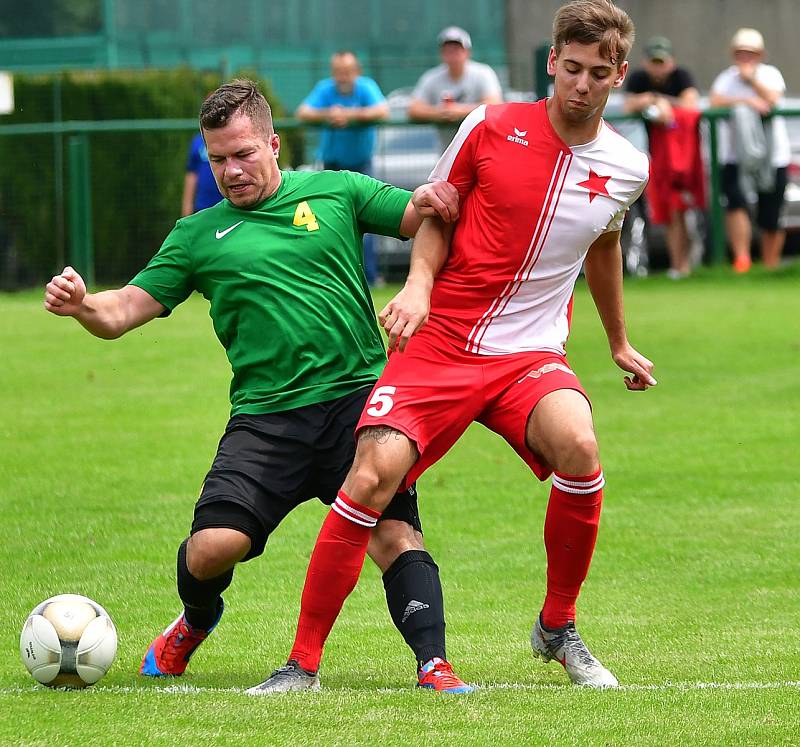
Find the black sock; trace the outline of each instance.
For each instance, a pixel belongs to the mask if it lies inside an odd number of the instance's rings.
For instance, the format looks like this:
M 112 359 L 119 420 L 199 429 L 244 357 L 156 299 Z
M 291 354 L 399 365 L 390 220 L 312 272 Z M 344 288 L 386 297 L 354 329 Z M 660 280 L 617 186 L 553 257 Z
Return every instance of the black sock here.
M 217 619 L 222 602 L 220 594 L 232 583 L 233 569 L 214 578 L 203 581 L 197 579 L 189 571 L 186 560 L 186 547 L 189 540 L 185 540 L 178 549 L 177 564 L 177 583 L 179 595 L 184 605 L 185 620 L 193 627 L 206 630 L 212 626 Z
M 446 660 L 444 606 L 438 567 L 426 551 L 410 550 L 401 554 L 383 575 L 387 603 L 393 622 L 415 655 L 419 667 L 435 656 Z

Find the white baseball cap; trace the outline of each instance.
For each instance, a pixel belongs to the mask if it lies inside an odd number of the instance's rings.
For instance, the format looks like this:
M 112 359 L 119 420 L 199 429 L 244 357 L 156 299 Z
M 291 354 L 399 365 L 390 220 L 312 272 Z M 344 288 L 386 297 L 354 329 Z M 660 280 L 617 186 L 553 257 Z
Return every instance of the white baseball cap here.
M 751 28 L 740 28 L 734 35 L 731 41 L 731 47 L 734 51 L 739 50 L 743 50 L 755 52 L 763 52 L 765 47 L 763 36 L 758 30 Z
M 459 44 L 468 50 L 472 47 L 471 38 L 468 32 L 461 28 L 456 26 L 449 26 L 442 30 L 437 37 L 439 46 L 449 42 L 454 42 Z

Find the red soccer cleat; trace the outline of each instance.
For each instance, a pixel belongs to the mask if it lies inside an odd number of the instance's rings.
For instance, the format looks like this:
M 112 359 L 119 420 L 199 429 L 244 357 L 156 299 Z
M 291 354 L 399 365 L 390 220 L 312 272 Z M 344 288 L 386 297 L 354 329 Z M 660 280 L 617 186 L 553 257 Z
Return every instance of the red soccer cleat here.
M 140 674 L 147 676 L 179 676 L 183 674 L 191 657 L 195 651 L 217 625 L 225 605 L 221 603 L 217 618 L 208 630 L 194 628 L 188 624 L 182 614 L 160 635 L 152 642 L 143 659 L 140 668 Z
M 418 687 L 435 690 L 439 692 L 456 693 L 471 693 L 475 688 L 465 683 L 454 673 L 451 665 L 446 661 L 438 657 L 435 657 L 422 666 L 418 673 Z

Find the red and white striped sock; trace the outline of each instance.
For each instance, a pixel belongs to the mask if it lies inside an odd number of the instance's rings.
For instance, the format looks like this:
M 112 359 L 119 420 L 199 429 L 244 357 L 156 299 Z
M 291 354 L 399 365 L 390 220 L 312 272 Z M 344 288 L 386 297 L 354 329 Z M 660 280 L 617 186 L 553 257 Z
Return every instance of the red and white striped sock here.
M 346 599 L 355 586 L 362 569 L 371 531 L 376 524 L 381 513 L 356 503 L 340 490 L 320 530 L 309 564 L 301 601 L 301 607 L 295 641 L 289 659 L 295 659 L 301 667 L 309 671 L 316 671 L 319 667 L 325 642 Z
M 601 469 L 593 474 L 585 476 L 576 476 L 554 473 L 544 527 L 544 537 L 547 556 L 547 590 L 542 613 L 542 621 L 546 628 L 558 628 L 575 619 L 577 598 L 582 584 L 588 573 L 595 546 L 603 496 L 604 477 Z

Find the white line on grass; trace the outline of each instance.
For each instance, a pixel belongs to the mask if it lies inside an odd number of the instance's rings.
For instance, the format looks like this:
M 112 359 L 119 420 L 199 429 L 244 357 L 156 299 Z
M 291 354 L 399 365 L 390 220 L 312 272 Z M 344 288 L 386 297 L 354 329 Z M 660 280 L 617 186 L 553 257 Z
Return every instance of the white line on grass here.
M 663 691 L 732 690 L 800 689 L 800 681 L 779 681 L 775 682 L 669 682 L 658 684 L 633 684 L 623 685 L 613 689 L 618 692 Z M 130 694 L 152 692 L 160 694 L 200 694 L 245 693 L 243 688 L 200 687 L 191 685 L 171 685 L 163 687 L 104 686 L 94 686 L 88 692 Z M 572 686 L 565 684 L 486 683 L 476 685 L 478 691 L 508 690 L 529 691 L 564 690 Z M 0 688 L 0 695 L 23 694 L 39 690 L 42 686 L 33 685 L 26 687 Z M 375 692 L 388 695 L 407 694 L 413 688 L 376 688 Z M 363 689 L 345 688 L 325 688 L 325 692 L 345 694 L 365 693 Z M 292 697 L 298 696 L 293 692 Z

